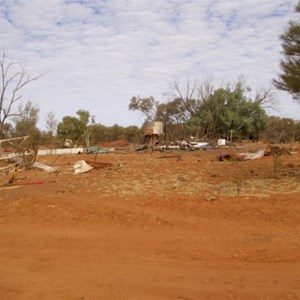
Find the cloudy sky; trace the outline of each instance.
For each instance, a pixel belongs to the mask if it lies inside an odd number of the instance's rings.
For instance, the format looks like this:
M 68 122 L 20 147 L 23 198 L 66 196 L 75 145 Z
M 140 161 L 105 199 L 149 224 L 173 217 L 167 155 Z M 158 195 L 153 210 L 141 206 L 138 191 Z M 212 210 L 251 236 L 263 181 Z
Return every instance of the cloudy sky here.
M 170 99 L 169 83 L 176 79 L 183 82 L 188 78 L 196 77 L 203 80 L 210 76 L 217 83 L 236 80 L 239 75 L 244 75 L 249 86 L 255 89 L 270 86 L 274 77 L 280 72 L 279 63 L 281 56 L 281 43 L 278 37 L 290 19 L 295 17 L 294 10 L 297 0 L 29 0 L 0 0 L 0 40 L 4 45 L 10 60 L 22 62 L 28 72 L 33 75 L 44 73 L 43 77 L 29 85 L 24 92 L 24 100 L 31 100 L 39 105 L 41 111 L 39 127 L 45 126 L 45 116 L 50 111 L 54 111 L 59 121 L 66 115 L 75 115 L 78 109 L 89 110 L 96 118 L 96 122 L 109 126 L 117 123 L 122 126 L 141 125 L 143 118 L 136 112 L 128 111 L 128 105 L 132 96 L 139 95 L 143 97 L 152 96 L 161 101 L 166 101 Z M 278 111 L 271 114 L 300 119 L 300 104 L 295 103 L 288 94 L 278 92 Z

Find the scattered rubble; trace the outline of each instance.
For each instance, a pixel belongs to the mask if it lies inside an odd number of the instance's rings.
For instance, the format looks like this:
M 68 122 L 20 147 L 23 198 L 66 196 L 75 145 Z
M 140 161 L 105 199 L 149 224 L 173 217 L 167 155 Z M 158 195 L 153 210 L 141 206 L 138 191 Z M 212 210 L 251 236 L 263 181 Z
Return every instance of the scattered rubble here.
M 115 148 L 113 147 L 104 147 L 96 146 L 92 146 L 88 148 L 87 148 L 85 152 L 87 154 L 105 154 L 110 152 L 114 152 L 115 150 Z
M 91 166 L 96 170 L 107 168 L 111 170 L 116 169 L 118 169 L 122 167 L 123 165 L 123 163 L 115 164 L 110 163 L 96 162 L 87 161 L 87 163 Z
M 291 155 L 297 153 L 297 148 L 290 146 L 291 147 L 287 147 L 276 145 L 268 145 L 265 154 L 266 156 L 273 155 Z
M 58 167 L 53 167 L 39 162 L 35 162 L 32 166 L 34 168 L 41 169 L 49 173 L 58 173 L 60 172 L 60 168 Z
M 84 149 L 81 147 L 77 148 L 73 148 L 55 149 L 42 149 L 38 150 L 37 155 L 54 155 L 71 154 L 80 154 L 84 152 Z
M 290 147 L 275 145 L 267 145 L 266 150 L 262 150 L 262 149 L 255 152 L 240 153 L 236 152 L 232 152 L 219 155 L 218 158 L 219 161 L 230 160 L 237 160 L 241 161 L 259 159 L 263 157 L 264 156 L 270 156 L 274 155 L 278 156 L 285 155 L 292 155 L 296 153 L 297 153 L 297 148 L 290 146 Z
M 264 155 L 264 150 L 258 150 L 257 152 L 251 153 L 252 152 L 244 153 L 235 153 L 237 152 L 232 153 L 228 153 L 219 155 L 218 159 L 219 161 L 230 160 L 236 160 L 241 161 L 258 159 L 262 158 Z
M 74 167 L 75 171 L 74 172 L 75 174 L 84 173 L 91 171 L 94 168 L 88 164 L 83 160 L 80 160 L 75 163 L 73 167 Z
M 20 169 L 29 169 L 36 160 L 37 150 L 34 146 L 29 146 L 23 143 L 28 139 L 28 136 L 19 137 L 6 139 L 0 139 L 0 163 L 1 161 L 0 170 L 0 174 L 2 173 L 6 174 L 17 167 Z
M 209 150 L 216 149 L 216 147 L 209 143 L 205 142 L 191 142 L 189 143 L 185 141 L 179 141 L 175 143 L 165 144 L 152 144 L 154 145 L 146 144 L 142 145 L 136 148 L 135 151 L 150 151 L 148 150 L 155 151 L 169 151 L 167 150 L 174 151 L 178 151 L 182 150 L 187 151 L 193 151 L 202 149 L 203 150 Z

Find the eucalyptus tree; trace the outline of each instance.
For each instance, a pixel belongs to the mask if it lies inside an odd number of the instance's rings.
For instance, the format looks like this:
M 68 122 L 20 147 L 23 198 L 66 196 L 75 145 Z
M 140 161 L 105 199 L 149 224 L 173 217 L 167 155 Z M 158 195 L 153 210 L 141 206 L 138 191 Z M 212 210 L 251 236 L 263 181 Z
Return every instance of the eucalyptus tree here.
M 29 101 L 24 104 L 20 104 L 18 108 L 18 112 L 16 117 L 13 118 L 15 124 L 14 135 L 17 136 L 29 136 L 29 138 L 28 142 L 36 144 L 40 143 L 39 142 L 41 137 L 41 133 L 37 126 L 37 123 L 39 119 L 39 111 L 40 111 L 38 106 L 30 101 Z
M 76 146 L 83 137 L 86 145 L 88 148 L 90 145 L 90 139 L 92 130 L 92 126 L 95 122 L 95 117 L 90 115 L 90 112 L 85 110 L 80 109 L 76 113 L 78 117 L 68 116 L 63 117 L 62 121 L 57 125 L 57 134 L 59 138 L 66 139 L 71 139 Z
M 148 121 L 154 121 L 156 117 L 157 112 L 157 108 L 159 104 L 159 102 L 155 100 L 155 98 L 151 96 L 149 97 L 142 98 L 139 96 L 133 96 L 130 101 L 128 108 L 129 110 L 134 111 L 139 111 L 145 116 L 145 120 Z
M 65 116 L 59 124 L 58 123 L 57 130 L 57 136 L 62 139 L 70 139 L 73 141 L 75 145 L 77 145 L 84 132 L 84 129 L 81 122 L 77 117 L 69 116 Z
M 248 99 L 245 94 L 245 88 L 241 82 L 237 82 L 234 86 L 229 86 L 215 90 L 213 94 L 207 99 L 202 102 L 198 110 L 187 123 L 188 126 L 200 127 L 201 135 L 207 138 L 227 137 L 231 134 L 237 137 L 247 137 L 258 138 L 259 134 L 265 129 L 267 122 L 267 116 L 259 101 Z
M 92 129 L 92 124 L 95 124 L 95 116 L 91 116 L 89 111 L 83 110 L 81 109 L 76 112 L 76 113 L 79 117 L 83 130 L 83 138 L 84 136 L 86 146 L 89 147 L 90 145 L 90 140 Z
M 290 21 L 287 27 L 284 32 L 280 37 L 282 41 L 282 45 L 284 58 L 281 60 L 280 65 L 282 73 L 279 74 L 279 78 L 274 80 L 274 84 L 278 89 L 286 91 L 290 93 L 295 99 L 300 100 L 300 21 L 298 15 L 298 19 Z M 300 13 L 300 1 L 298 1 L 295 10 L 298 13 Z
M 172 96 L 170 97 L 173 99 L 178 99 L 181 103 L 183 109 L 188 117 L 192 117 L 196 113 L 200 106 L 202 102 L 210 97 L 214 90 L 214 86 L 212 78 L 208 78 L 204 80 L 200 80 L 197 78 L 188 78 L 184 81 L 182 81 L 175 79 L 169 83 L 169 88 Z

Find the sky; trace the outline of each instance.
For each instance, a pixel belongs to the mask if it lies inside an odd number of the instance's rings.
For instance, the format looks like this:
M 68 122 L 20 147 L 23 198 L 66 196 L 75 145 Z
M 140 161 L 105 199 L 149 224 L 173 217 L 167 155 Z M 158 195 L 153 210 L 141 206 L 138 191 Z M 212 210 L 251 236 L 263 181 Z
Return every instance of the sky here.
M 45 117 L 50 111 L 54 112 L 59 122 L 66 115 L 76 116 L 76 111 L 83 108 L 95 116 L 96 122 L 108 126 L 116 124 L 121 126 L 142 125 L 144 118 L 140 113 L 127 110 L 130 100 L 133 96 L 152 97 L 161 102 L 171 100 L 173 95 L 169 84 L 177 80 L 183 84 L 189 79 L 196 78 L 201 81 L 211 77 L 216 86 L 224 82 L 234 82 L 242 75 L 253 90 L 272 86 L 272 81 L 280 72 L 279 62 L 282 57 L 280 35 L 291 19 L 296 18 L 294 11 L 297 0 L 0 0 L 0 40 L 7 52 L 9 61 L 20 62 L 32 76 L 43 74 L 43 76 L 23 89 L 23 102 L 29 100 L 40 107 L 39 127 L 45 127 Z M 277 109 L 267 113 L 280 116 L 300 119 L 300 103 L 293 101 L 291 96 L 284 92 L 276 91 Z

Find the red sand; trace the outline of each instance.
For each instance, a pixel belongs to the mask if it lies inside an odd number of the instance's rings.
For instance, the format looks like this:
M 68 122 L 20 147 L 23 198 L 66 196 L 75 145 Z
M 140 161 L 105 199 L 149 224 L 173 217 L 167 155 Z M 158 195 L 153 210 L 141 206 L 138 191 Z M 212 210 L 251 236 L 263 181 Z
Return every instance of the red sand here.
M 92 160 L 93 156 L 84 155 L 62 156 L 54 163 L 62 168 L 62 172 L 57 175 L 38 170 L 23 171 L 18 173 L 18 182 L 45 181 L 42 185 L 23 185 L 0 188 L 0 299 L 6 300 L 29 299 L 49 300 L 58 299 L 74 300 L 123 299 L 169 299 L 186 300 L 209 299 L 247 299 L 251 300 L 300 299 L 300 155 L 282 156 L 275 172 L 272 157 L 265 157 L 257 161 L 237 162 L 217 162 L 217 152 L 196 151 L 187 153 L 139 153 L 98 155 L 97 161 L 111 164 L 102 169 L 83 174 L 74 175 L 72 166 L 78 159 Z M 50 163 L 55 157 L 39 157 L 40 162 Z M 9 177 L 1 176 L 0 183 L 4 184 Z

